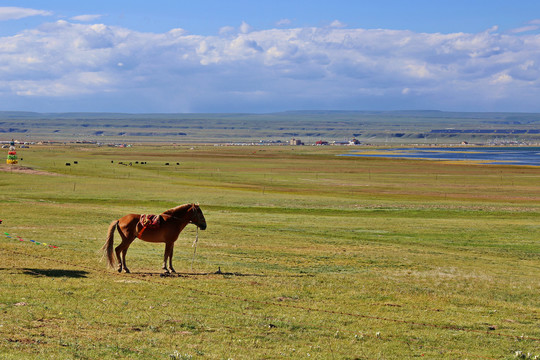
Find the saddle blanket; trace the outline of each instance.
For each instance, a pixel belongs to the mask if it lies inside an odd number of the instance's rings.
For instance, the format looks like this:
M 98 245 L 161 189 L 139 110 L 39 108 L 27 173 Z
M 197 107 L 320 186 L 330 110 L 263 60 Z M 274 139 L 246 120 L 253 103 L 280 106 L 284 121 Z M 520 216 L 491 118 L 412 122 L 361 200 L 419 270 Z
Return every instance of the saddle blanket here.
M 139 223 L 145 228 L 153 228 L 151 229 L 159 228 L 160 224 L 160 219 L 161 219 L 160 215 L 146 214 L 142 214 L 140 217 Z

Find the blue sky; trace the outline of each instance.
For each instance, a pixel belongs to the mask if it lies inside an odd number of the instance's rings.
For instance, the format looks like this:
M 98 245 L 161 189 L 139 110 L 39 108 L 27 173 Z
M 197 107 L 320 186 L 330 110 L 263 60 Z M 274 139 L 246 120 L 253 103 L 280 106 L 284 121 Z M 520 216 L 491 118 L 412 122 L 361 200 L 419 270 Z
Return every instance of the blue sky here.
M 154 112 L 263 112 L 310 109 L 383 110 L 412 109 L 435 109 L 455 111 L 499 111 L 540 112 L 540 1 L 459 0 L 299 1 L 288 0 L 256 1 L 173 0 L 161 1 L 25 1 L 2 1 L 0 8 L 0 110 L 18 110 L 48 112 L 83 111 Z

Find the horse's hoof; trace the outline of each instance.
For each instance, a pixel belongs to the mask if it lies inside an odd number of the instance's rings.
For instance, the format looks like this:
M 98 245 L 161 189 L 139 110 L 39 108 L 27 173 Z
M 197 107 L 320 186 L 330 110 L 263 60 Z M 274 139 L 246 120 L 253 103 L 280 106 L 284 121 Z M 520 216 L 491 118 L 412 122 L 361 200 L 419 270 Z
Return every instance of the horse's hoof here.
M 125 269 L 125 273 L 131 273 L 129 269 Z
M 120 274 L 122 272 L 122 268 L 120 268 L 117 270 Z

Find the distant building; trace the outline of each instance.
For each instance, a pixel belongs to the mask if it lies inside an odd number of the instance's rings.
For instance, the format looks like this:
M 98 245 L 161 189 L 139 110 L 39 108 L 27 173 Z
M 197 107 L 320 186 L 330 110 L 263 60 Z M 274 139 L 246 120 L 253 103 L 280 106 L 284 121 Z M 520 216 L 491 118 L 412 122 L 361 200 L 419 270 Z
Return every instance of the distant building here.
M 328 145 L 330 144 L 326 141 L 320 140 L 316 142 L 316 145 Z
M 338 145 L 342 146 L 351 145 L 359 145 L 361 144 L 360 141 L 354 138 L 352 140 L 344 141 L 334 141 L 333 140 L 332 145 Z
M 290 141 L 290 145 L 296 146 L 303 145 L 305 144 L 299 139 L 292 138 Z

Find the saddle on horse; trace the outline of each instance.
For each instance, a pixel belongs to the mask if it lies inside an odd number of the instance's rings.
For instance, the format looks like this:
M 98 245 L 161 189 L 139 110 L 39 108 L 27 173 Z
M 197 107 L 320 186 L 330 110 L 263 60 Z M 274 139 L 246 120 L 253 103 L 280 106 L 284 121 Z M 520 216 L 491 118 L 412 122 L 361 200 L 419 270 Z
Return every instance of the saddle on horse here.
M 140 217 L 139 223 L 142 227 L 137 236 L 138 237 L 140 238 L 145 230 L 148 228 L 152 229 L 156 229 L 160 227 L 160 223 L 162 219 L 160 215 L 146 214 L 142 214 Z

